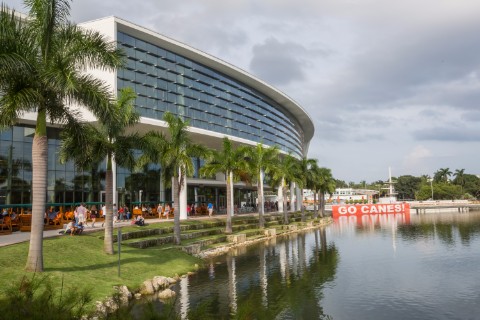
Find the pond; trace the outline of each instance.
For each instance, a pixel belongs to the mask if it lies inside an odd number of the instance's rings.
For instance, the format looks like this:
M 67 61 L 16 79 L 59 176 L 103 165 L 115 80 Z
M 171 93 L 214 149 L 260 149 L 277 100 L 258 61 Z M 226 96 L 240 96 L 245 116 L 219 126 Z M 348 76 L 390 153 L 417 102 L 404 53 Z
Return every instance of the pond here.
M 172 307 L 180 319 L 477 319 L 480 313 L 480 212 L 459 213 L 452 212 L 416 215 L 389 214 L 342 218 L 327 227 L 278 238 L 253 246 L 236 250 L 227 255 L 208 260 L 208 268 L 188 277 L 184 277 L 174 288 L 178 295 Z M 157 312 L 165 312 L 166 306 L 156 300 L 155 305 Z

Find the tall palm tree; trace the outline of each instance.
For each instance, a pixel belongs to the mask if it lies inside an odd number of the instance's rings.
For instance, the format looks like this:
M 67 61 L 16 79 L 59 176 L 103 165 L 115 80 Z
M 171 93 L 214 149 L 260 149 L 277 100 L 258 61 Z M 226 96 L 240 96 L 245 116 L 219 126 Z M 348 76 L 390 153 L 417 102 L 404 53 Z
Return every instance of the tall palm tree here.
M 224 173 L 226 177 L 227 210 L 226 233 L 232 233 L 232 217 L 234 213 L 233 192 L 233 181 L 239 174 L 245 170 L 245 147 L 234 148 L 230 139 L 226 137 L 223 140 L 223 148 L 219 151 L 212 150 L 205 165 L 201 169 L 201 174 L 205 176 L 210 176 L 220 172 Z
M 80 112 L 75 106 L 82 106 L 87 108 L 97 117 L 108 111 L 111 92 L 103 82 L 85 73 L 87 69 L 113 70 L 123 64 L 123 56 L 114 43 L 106 41 L 100 33 L 84 30 L 69 22 L 70 0 L 25 0 L 25 4 L 29 9 L 28 18 L 20 18 L 3 4 L 0 13 L 0 127 L 13 126 L 24 113 L 35 111 L 37 119 L 32 148 L 32 193 L 33 197 L 32 212 L 32 222 L 29 251 L 25 270 L 43 272 L 43 217 L 46 201 L 48 145 L 47 140 L 47 121 L 69 126 L 78 120 Z
M 442 182 L 447 183 L 449 179 L 449 178 L 452 174 L 452 173 L 449 168 L 440 168 L 439 170 L 435 172 L 434 177 L 434 181 L 437 182 Z
M 319 201 L 320 205 L 320 216 L 324 218 L 325 212 L 325 194 L 327 193 L 331 195 L 335 192 L 336 187 L 336 183 L 329 168 L 321 167 L 315 170 L 316 182 L 315 186 L 320 197 Z M 319 215 L 315 214 L 315 218 Z
M 465 183 L 465 172 L 464 174 L 465 169 L 456 169 L 454 175 L 455 177 L 454 182 L 459 185 L 460 185 L 462 192 L 462 196 L 463 194 L 463 190 Z
M 313 179 L 313 174 L 312 170 L 311 170 L 313 166 L 318 166 L 317 164 L 317 160 L 315 159 L 310 159 L 306 157 L 304 157 L 298 161 L 299 172 L 299 178 L 300 194 L 303 200 L 303 189 L 307 187 L 308 182 Z M 301 212 L 302 220 L 304 223 L 305 219 L 305 209 L 302 203 L 301 208 Z
M 287 205 L 287 192 L 291 183 L 298 182 L 298 160 L 289 154 L 280 159 L 274 168 L 272 175 L 273 180 L 277 186 L 280 186 L 282 193 L 283 202 L 283 206 L 284 224 L 289 224 L 288 210 Z
M 259 220 L 259 224 L 260 228 L 264 228 L 265 223 L 264 218 L 264 198 L 263 185 L 265 174 L 268 174 L 275 166 L 277 162 L 277 158 L 279 153 L 279 149 L 276 145 L 265 148 L 262 144 L 258 143 L 255 147 L 249 147 L 246 151 L 246 156 L 247 166 L 249 171 L 255 178 L 257 182 L 258 204 Z
M 132 169 L 135 164 L 135 160 L 134 151 L 143 147 L 142 137 L 135 133 L 127 133 L 125 132 L 139 122 L 140 116 L 135 110 L 133 103 L 136 96 L 132 88 L 125 88 L 121 90 L 118 100 L 113 106 L 112 113 L 101 118 L 96 126 L 89 124 L 81 124 L 77 126 L 70 126 L 64 129 L 62 133 L 62 143 L 60 151 L 60 158 L 62 162 L 75 158 L 77 166 L 84 168 L 89 168 L 92 163 L 98 163 L 100 159 L 106 159 L 106 191 L 105 195 L 106 205 L 105 225 L 104 248 L 105 253 L 110 254 L 114 254 L 113 243 L 113 214 L 112 210 L 113 202 L 113 158 L 118 165 Z
M 181 193 L 186 186 L 186 177 L 194 173 L 194 167 L 192 157 L 206 157 L 208 153 L 208 149 L 201 145 L 193 143 L 190 138 L 188 132 L 188 128 L 189 122 L 177 117 L 169 112 L 164 113 L 164 119 L 167 123 L 168 127 L 168 136 L 161 133 L 150 133 L 146 135 L 147 145 L 145 151 L 145 156 L 138 160 L 140 164 L 150 161 L 160 163 L 163 172 L 170 172 L 173 178 L 172 184 L 174 208 L 174 241 L 178 246 L 181 242 L 180 233 L 180 219 L 181 205 L 179 200 Z

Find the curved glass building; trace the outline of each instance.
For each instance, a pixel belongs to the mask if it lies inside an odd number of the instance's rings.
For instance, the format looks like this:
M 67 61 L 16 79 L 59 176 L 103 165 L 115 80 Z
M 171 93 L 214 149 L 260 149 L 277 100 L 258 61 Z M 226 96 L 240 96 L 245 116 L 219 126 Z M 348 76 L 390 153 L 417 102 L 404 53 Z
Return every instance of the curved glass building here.
M 115 17 L 109 17 L 81 24 L 82 27 L 98 31 L 116 42 L 127 54 L 127 62 L 124 68 L 116 72 L 94 71 L 94 75 L 102 79 L 117 92 L 124 87 L 132 87 L 137 95 L 135 105 L 142 118 L 137 130 L 142 131 L 157 130 L 162 131 L 167 128 L 162 116 L 168 111 L 189 121 L 191 134 L 195 142 L 214 148 L 220 147 L 222 138 L 226 135 L 237 144 L 253 145 L 260 143 L 269 146 L 277 145 L 282 152 L 301 157 L 307 154 L 309 144 L 314 132 L 313 122 L 303 108 L 283 93 L 240 69 L 212 56 L 142 27 Z M 99 164 L 95 172 L 76 172 L 73 164 L 61 165 L 56 158 L 55 151 L 59 144 L 58 129 L 51 128 L 49 134 L 51 150 L 49 154 L 49 169 L 48 202 L 103 201 L 104 188 L 104 164 Z M 158 165 L 151 165 L 142 173 L 132 173 L 123 168 L 116 168 L 115 178 L 116 202 L 122 204 L 167 201 L 171 198 L 170 191 L 166 192 L 160 183 Z M 199 179 L 198 170 L 202 164 L 201 159 L 195 159 L 196 173 L 188 179 L 188 187 L 185 197 L 187 203 L 213 201 L 218 209 L 224 207 L 225 197 L 225 179 L 221 174 L 213 179 Z M 11 132 L 3 132 L 0 137 L 0 150 L 16 159 L 12 154 L 22 150 L 20 158 L 28 161 L 29 155 L 31 128 L 26 120 L 24 125 L 15 126 Z M 28 174 L 28 165 L 22 168 L 22 192 L 16 195 L 11 181 L 6 180 L 2 203 L 26 203 L 31 195 L 23 189 L 28 189 L 32 178 Z M 254 191 L 238 183 L 235 193 L 235 201 L 237 205 L 254 200 Z M 22 146 L 15 147 L 19 142 L 14 139 L 20 135 Z M 8 156 L 4 163 L 8 173 Z M 85 115 L 88 121 L 96 120 Z

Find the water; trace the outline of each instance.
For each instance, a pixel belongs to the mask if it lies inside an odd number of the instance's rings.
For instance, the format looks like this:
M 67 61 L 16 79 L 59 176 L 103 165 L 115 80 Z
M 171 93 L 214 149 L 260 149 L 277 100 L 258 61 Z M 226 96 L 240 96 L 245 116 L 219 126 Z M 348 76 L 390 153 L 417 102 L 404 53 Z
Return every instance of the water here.
M 382 215 L 344 218 L 325 228 L 288 236 L 237 251 L 208 261 L 208 268 L 183 279 L 173 289 L 178 293 L 174 306 L 179 318 L 188 319 L 480 319 L 480 212 L 460 213 L 454 212 L 405 216 L 401 215 Z M 165 306 L 157 302 L 156 307 L 159 313 Z

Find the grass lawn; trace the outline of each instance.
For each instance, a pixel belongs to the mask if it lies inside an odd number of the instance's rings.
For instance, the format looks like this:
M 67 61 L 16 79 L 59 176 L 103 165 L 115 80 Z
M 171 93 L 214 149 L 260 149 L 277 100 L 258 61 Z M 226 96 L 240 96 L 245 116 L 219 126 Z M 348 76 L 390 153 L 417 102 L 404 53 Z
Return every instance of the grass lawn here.
M 122 245 L 121 254 L 121 277 L 118 276 L 118 244 L 114 243 L 116 255 L 108 255 L 103 252 L 103 239 L 99 238 L 104 234 L 100 232 L 84 234 L 80 236 L 64 236 L 44 239 L 43 243 L 44 257 L 44 272 L 41 276 L 47 276 L 52 279 L 53 284 L 60 289 L 63 281 L 65 289 L 71 288 L 80 289 L 86 288 L 90 290 L 93 301 L 101 300 L 113 294 L 113 285 L 127 285 L 130 290 L 138 288 L 144 280 L 150 279 L 158 275 L 171 276 L 184 274 L 195 269 L 195 264 L 202 266 L 203 260 L 193 257 L 176 248 L 164 249 L 158 247 L 143 249 L 138 249 Z M 0 278 L 0 299 L 4 298 L 7 288 L 14 283 L 18 283 L 23 276 L 31 277 L 38 276 L 24 271 L 30 243 L 26 242 L 9 246 L 0 247 L 0 268 L 3 272 Z M 136 229 L 135 227 L 125 227 L 121 232 L 127 232 L 129 228 Z

